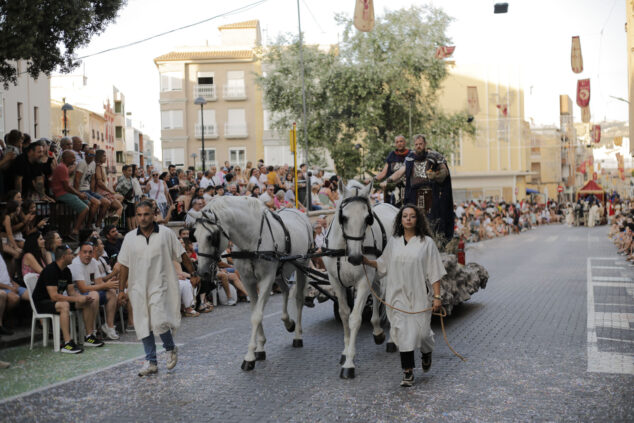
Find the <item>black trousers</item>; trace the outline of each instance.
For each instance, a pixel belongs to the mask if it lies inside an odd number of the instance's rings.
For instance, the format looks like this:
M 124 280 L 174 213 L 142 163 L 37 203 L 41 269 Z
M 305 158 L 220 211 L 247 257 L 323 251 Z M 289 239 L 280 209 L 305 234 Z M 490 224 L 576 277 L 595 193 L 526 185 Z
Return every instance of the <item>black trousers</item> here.
M 411 369 L 415 368 L 415 364 L 414 351 L 409 351 L 405 352 L 400 352 L 401 363 L 402 367 L 403 370 L 407 369 Z

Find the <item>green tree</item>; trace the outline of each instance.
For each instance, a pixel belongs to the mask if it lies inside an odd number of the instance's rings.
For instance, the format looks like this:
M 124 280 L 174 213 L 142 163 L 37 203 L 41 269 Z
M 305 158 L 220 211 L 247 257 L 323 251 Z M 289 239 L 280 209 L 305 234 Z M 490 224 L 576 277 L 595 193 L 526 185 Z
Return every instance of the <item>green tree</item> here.
M 310 147 L 324 147 L 329 150 L 339 174 L 350 177 L 360 174 L 361 162 L 360 151 L 354 148 L 354 144 L 359 142 L 364 146 L 367 169 L 375 169 L 380 167 L 397 134 L 425 133 L 431 147 L 445 154 L 453 153 L 459 132 L 473 133 L 474 129 L 466 113 L 447 114 L 438 107 L 438 91 L 447 73 L 445 62 L 435 58 L 436 47 L 450 43 L 445 34 L 450 18 L 440 9 L 428 6 L 415 7 L 389 12 L 377 19 L 373 31 L 366 33 L 355 31 L 350 18 L 340 15 L 336 19 L 344 28 L 343 39 L 340 45 L 325 52 L 311 46 L 305 46 L 305 61 L 308 111 L 307 122 Z M 269 109 L 275 112 L 274 126 L 286 129 L 291 121 L 301 122 L 301 83 L 297 39 L 280 38 L 264 56 L 267 73 L 259 79 Z
M 18 76 L 14 61 L 21 60 L 27 61 L 26 71 L 35 79 L 42 73 L 48 75 L 57 68 L 62 72 L 69 72 L 79 64 L 74 57 L 75 51 L 89 42 L 92 36 L 103 31 L 106 25 L 114 20 L 118 11 L 126 0 L 69 0 L 65 1 L 51 0 L 0 0 L 0 80 L 6 87 L 10 83 L 16 83 Z

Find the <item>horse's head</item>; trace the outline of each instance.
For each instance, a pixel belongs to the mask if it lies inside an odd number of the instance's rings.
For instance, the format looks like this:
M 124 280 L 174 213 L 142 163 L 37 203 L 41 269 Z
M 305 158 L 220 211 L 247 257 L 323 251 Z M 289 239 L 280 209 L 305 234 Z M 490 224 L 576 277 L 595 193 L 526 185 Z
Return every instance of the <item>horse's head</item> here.
M 366 186 L 355 182 L 354 184 L 347 187 L 340 181 L 339 184 L 339 189 L 342 194 L 342 199 L 337 212 L 337 217 L 346 246 L 346 254 L 350 263 L 354 265 L 361 265 L 363 258 L 363 242 L 367 228 L 374 223 L 374 219 L 370 202 L 369 196 L 372 185 L 372 182 Z
M 198 266 L 200 277 L 206 280 L 211 280 L 215 275 L 215 270 L 223 252 L 228 246 L 229 240 L 229 236 L 219 221 L 215 213 L 209 210 L 202 210 L 202 217 L 197 219 L 194 227 L 194 231 L 198 246 L 199 266 Z

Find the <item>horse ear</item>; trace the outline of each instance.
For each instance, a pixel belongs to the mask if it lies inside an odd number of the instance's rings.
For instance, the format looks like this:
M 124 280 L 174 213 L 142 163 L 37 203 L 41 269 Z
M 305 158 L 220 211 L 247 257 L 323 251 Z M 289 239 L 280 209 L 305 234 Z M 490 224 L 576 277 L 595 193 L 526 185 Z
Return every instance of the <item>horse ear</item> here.
M 339 179 L 338 184 L 338 188 L 342 195 L 343 196 L 345 197 L 347 190 L 345 185 L 344 184 L 342 179 Z
M 374 182 L 374 177 L 364 188 L 362 192 L 363 195 L 365 196 L 369 196 L 370 193 Z

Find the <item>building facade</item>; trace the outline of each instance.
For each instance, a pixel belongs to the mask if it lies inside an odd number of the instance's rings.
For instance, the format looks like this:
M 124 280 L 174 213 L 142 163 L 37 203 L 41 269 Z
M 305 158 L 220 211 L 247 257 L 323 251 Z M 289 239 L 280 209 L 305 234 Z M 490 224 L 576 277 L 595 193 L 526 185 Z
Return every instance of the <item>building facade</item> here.
M 49 123 L 51 118 L 50 113 L 50 87 L 49 82 L 50 78 L 43 75 L 35 80 L 26 73 L 26 62 L 21 60 L 13 63 L 17 68 L 19 74 L 16 85 L 10 84 L 7 89 L 0 89 L 0 133 L 1 137 L 13 129 L 17 129 L 24 133 L 28 133 L 33 139 L 51 136 Z
M 262 94 L 255 82 L 255 76 L 261 74 L 261 64 L 255 52 L 261 41 L 259 22 L 255 20 L 220 27 L 222 46 L 187 47 L 159 56 L 154 60 L 160 75 L 161 140 L 164 166 L 173 165 L 202 169 L 202 159 L 204 154 L 206 168 L 229 161 L 234 165 L 244 166 L 248 160 L 254 162 L 263 156 L 262 134 L 263 130 Z M 193 102 L 201 96 L 207 103 L 201 106 Z
M 508 202 L 521 200 L 526 197 L 526 186 L 531 176 L 530 163 L 530 127 L 524 119 L 524 96 L 518 67 L 510 67 L 479 65 L 457 65 L 449 63 L 449 75 L 444 82 L 439 99 L 440 106 L 447 112 L 459 112 L 468 110 L 469 87 L 476 87 L 472 92 L 472 114 L 476 128 L 475 136 L 461 135 L 455 141 L 456 153 L 447 158 L 451 173 L 455 202 L 476 199 L 504 200 Z

